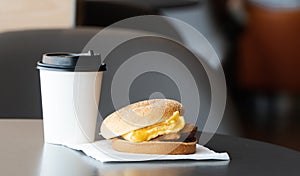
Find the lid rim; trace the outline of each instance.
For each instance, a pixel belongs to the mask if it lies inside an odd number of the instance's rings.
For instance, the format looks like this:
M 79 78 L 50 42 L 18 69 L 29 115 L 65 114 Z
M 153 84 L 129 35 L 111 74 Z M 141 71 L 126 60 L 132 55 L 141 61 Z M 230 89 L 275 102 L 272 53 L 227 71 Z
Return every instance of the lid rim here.
M 71 66 L 57 65 L 53 65 L 42 63 L 42 61 L 38 61 L 37 64 L 36 68 L 40 70 L 48 70 L 63 71 L 78 72 L 82 71 L 87 72 L 99 72 L 106 71 L 106 65 L 105 63 L 101 63 L 101 64 L 98 68 L 85 66 Z

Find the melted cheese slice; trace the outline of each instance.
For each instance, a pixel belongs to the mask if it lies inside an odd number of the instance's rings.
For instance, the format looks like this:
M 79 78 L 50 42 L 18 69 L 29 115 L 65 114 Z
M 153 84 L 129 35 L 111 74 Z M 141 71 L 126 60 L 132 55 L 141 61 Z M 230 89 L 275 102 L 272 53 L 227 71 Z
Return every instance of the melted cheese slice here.
M 180 116 L 179 112 L 177 111 L 175 112 L 174 112 L 172 116 L 166 120 L 162 122 L 149 126 L 139 129 L 132 131 L 121 136 L 125 139 L 132 142 L 139 142 L 148 141 L 160 135 L 162 135 L 170 133 L 177 132 L 183 128 L 185 124 L 185 122 L 183 116 Z

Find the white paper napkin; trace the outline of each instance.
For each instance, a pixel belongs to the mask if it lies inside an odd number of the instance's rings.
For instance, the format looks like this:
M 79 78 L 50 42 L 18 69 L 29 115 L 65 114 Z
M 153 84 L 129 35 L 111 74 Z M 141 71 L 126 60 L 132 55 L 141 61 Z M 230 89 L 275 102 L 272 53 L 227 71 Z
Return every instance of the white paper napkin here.
M 116 151 L 112 149 L 111 145 L 111 141 L 107 140 L 102 140 L 92 143 L 82 144 L 74 146 L 72 145 L 68 145 L 66 146 L 76 150 L 80 150 L 86 154 L 87 155 L 101 162 L 130 162 L 139 161 L 162 160 L 180 160 L 184 159 L 197 160 L 230 160 L 228 153 L 224 152 L 222 153 L 218 153 L 203 146 L 198 144 L 196 146 L 196 152 L 195 154 L 185 155 L 167 155 L 145 154 L 136 154 L 121 152 Z

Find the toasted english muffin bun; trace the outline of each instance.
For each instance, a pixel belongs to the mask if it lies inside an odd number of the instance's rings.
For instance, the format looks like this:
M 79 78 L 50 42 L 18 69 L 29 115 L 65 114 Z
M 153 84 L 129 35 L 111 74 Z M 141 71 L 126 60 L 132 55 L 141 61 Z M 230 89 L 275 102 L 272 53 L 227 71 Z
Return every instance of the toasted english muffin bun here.
M 100 133 L 104 138 L 108 139 L 116 137 L 127 133 L 131 131 L 136 130 L 148 126 L 164 121 L 173 115 L 174 111 L 179 111 L 180 115 L 183 115 L 183 108 L 182 104 L 177 101 L 168 99 L 153 99 L 149 100 L 146 100 L 131 104 L 120 109 L 114 112 L 105 118 L 102 124 L 100 129 Z
M 134 153 L 145 154 L 154 154 L 175 155 L 181 155 L 192 154 L 196 152 L 196 146 L 197 140 L 195 139 L 194 141 L 188 142 L 165 141 L 153 141 L 141 142 L 137 143 L 128 141 L 121 139 L 113 139 L 112 142 L 112 148 L 115 150 L 122 152 Z

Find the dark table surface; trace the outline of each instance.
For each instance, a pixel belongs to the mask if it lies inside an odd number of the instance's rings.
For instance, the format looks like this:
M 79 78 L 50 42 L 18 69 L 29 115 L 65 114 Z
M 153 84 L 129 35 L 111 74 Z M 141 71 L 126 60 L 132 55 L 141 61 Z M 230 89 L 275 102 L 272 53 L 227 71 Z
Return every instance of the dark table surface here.
M 209 142 L 206 146 L 216 151 L 220 152 L 225 151 L 229 153 L 231 160 L 227 161 L 161 161 L 143 162 L 121 163 L 101 163 L 81 153 L 58 145 L 44 144 L 43 139 L 43 135 L 42 120 L 0 120 L 0 138 L 1 142 L 0 149 L 0 175 L 13 175 L 32 176 L 37 175 L 41 176 L 50 175 L 54 175 L 58 176 L 63 175 L 81 176 L 100 175 L 144 175 L 142 176 L 152 175 L 232 175 L 254 176 L 260 175 L 264 176 L 299 175 L 300 171 L 300 152 L 267 143 L 231 136 L 216 134 Z

